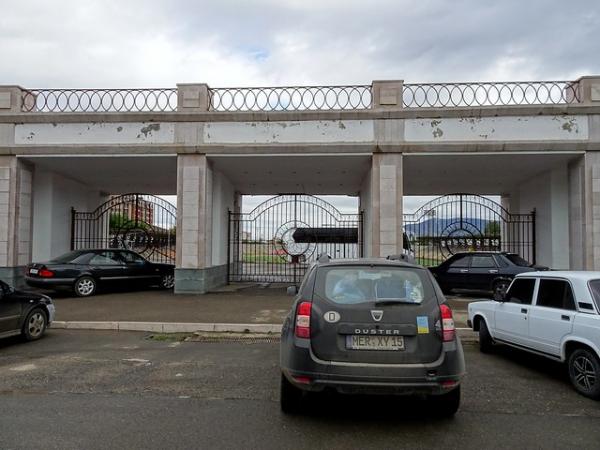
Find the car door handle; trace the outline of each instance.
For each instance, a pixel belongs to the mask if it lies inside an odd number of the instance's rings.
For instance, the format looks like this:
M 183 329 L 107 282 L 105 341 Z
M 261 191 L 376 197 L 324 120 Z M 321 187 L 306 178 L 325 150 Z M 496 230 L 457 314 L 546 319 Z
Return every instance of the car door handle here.
M 488 271 L 490 272 L 488 273 L 494 274 L 498 273 L 498 270 L 496 269 L 492 269 Z
M 528 310 L 525 308 L 521 308 L 521 313 L 527 314 Z
M 467 273 L 468 271 L 468 269 L 461 269 L 460 272 L 463 273 Z
M 570 321 L 570 317 L 567 315 L 561 315 L 561 319 L 566 321 Z

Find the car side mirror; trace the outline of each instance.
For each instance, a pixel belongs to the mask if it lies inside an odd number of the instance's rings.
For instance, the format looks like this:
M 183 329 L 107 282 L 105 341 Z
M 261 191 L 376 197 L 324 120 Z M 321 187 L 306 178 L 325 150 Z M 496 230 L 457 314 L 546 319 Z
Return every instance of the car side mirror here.
M 506 292 L 496 292 L 494 295 L 494 300 L 500 302 L 506 302 L 507 300 Z
M 293 286 L 289 286 L 287 289 L 287 295 L 291 296 L 295 296 L 296 295 L 298 291 L 296 286 L 295 285 Z

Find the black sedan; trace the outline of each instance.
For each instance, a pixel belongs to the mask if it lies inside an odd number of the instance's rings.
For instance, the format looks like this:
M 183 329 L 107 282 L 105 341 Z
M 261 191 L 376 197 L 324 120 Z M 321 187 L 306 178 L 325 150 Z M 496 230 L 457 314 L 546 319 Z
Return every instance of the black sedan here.
M 547 267 L 535 266 L 514 253 L 502 252 L 468 252 L 464 253 L 457 253 L 438 266 L 429 269 L 433 274 L 444 293 L 449 293 L 455 289 L 491 291 L 496 295 L 503 293 L 508 287 L 514 276 L 520 273 L 542 270 L 547 270 Z
M 47 296 L 35 293 L 19 291 L 14 289 L 0 280 L 0 338 L 18 335 L 22 335 L 25 339 L 30 341 L 38 339 L 42 337 L 46 329 L 54 319 L 55 313 L 55 309 L 51 299 Z
M 94 295 L 99 285 L 108 286 L 122 285 L 159 286 L 165 289 L 171 289 L 174 285 L 174 266 L 170 264 L 159 264 L 148 261 L 137 253 L 128 250 L 110 249 L 99 249 L 97 250 L 76 250 L 44 263 L 31 263 L 26 270 L 26 282 L 29 286 L 48 289 L 56 289 L 67 288 L 72 289 L 77 296 L 84 297 Z

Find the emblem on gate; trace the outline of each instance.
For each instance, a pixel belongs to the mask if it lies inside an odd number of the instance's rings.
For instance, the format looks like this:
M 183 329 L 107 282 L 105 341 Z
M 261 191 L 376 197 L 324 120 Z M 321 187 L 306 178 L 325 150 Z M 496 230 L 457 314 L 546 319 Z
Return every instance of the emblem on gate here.
M 383 316 L 383 311 L 381 310 L 371 310 L 371 314 L 374 321 L 378 322 L 381 321 L 381 320 Z

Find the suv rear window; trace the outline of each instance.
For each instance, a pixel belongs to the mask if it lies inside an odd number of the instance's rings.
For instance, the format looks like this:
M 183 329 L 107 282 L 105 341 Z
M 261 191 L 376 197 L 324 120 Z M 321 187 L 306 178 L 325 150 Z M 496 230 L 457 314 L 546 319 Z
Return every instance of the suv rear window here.
M 344 266 L 340 267 L 323 268 L 319 272 L 317 282 L 316 292 L 331 301 L 340 304 L 354 304 L 375 301 L 397 301 L 402 303 L 421 304 L 425 298 L 433 297 L 433 287 L 426 270 L 399 267 L 365 266 Z

